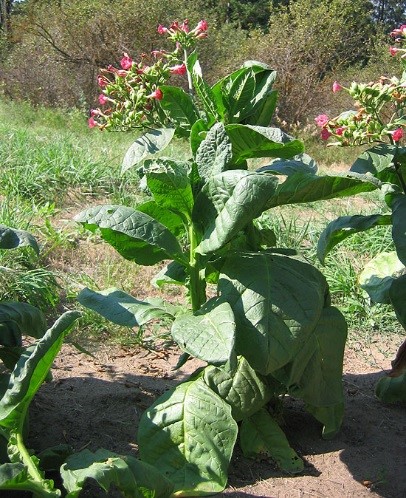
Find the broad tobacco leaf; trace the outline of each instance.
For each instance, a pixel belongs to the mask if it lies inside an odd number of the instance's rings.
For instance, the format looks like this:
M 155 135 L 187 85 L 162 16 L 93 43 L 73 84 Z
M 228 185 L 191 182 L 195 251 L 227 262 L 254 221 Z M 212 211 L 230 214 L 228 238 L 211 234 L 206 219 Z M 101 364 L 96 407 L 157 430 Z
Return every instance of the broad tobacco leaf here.
M 145 133 L 132 144 L 125 155 L 122 166 L 122 173 L 126 172 L 130 168 L 139 164 L 143 160 L 160 152 L 169 144 L 173 137 L 176 129 L 170 128 L 162 128 L 160 129 L 154 129 Z
M 313 266 L 298 260 L 284 256 L 264 252 L 260 253 L 239 253 L 230 255 L 222 262 L 214 263 L 221 272 L 218 287 L 221 297 L 229 302 L 234 312 L 236 323 L 236 353 L 244 356 L 255 370 L 265 375 L 271 373 L 292 361 L 312 334 L 321 316 L 328 291 L 325 279 Z
M 340 217 L 329 223 L 320 236 L 317 247 L 317 257 L 323 265 L 324 263 L 326 255 L 331 251 L 333 247 L 355 233 L 368 230 L 373 227 L 392 224 L 392 215 L 385 215 L 377 214 L 375 215 L 362 215 L 346 216 Z
M 361 174 L 369 174 L 383 182 L 388 183 L 392 183 L 400 186 L 399 179 L 397 175 L 393 164 L 398 150 L 397 146 L 386 144 L 379 144 L 370 148 L 362 153 L 351 166 L 350 171 Z M 402 169 L 402 173 L 403 175 L 406 171 Z
M 406 267 L 406 195 L 402 194 L 398 194 L 393 197 L 392 202 L 392 236 L 395 247 L 399 259 Z
M 175 486 L 176 496 L 197 496 L 222 492 L 227 483 L 227 471 L 237 437 L 238 427 L 231 414 L 231 407 L 209 388 L 202 379 L 186 382 L 167 392 L 145 411 L 140 422 L 138 437 L 141 459 L 159 469 Z
M 163 303 L 159 305 L 152 304 L 147 301 L 139 301 L 132 296 L 116 288 L 112 288 L 101 291 L 94 291 L 85 287 L 78 295 L 78 301 L 84 306 L 96 312 L 105 318 L 116 324 L 128 327 L 142 326 L 152 320 L 169 318 L 174 320 L 175 307 L 171 305 Z
M 193 125 L 199 118 L 198 112 L 190 95 L 187 94 L 182 88 L 168 85 L 161 85 L 160 88 L 163 94 L 163 97 L 159 104 L 168 116 L 170 120 L 176 127 L 176 131 L 177 135 L 186 137 L 190 135 L 190 131 Z
M 182 254 L 182 250 L 176 237 L 163 225 L 145 213 L 123 206 L 105 205 L 90 208 L 80 213 L 75 217 L 75 221 L 79 222 L 87 229 L 93 232 L 99 231 L 102 238 L 116 249 L 124 258 L 142 265 L 152 265 L 165 259 L 174 259 L 187 264 L 187 258 Z
M 196 154 L 196 162 L 199 175 L 202 180 L 206 181 L 213 176 L 226 170 L 228 165 L 231 161 L 232 157 L 232 147 L 224 126 L 222 122 L 215 124 L 208 132 L 205 139 L 201 142 Z
M 288 441 L 284 433 L 274 418 L 269 413 L 266 409 L 261 409 L 247 419 L 242 422 L 240 433 L 240 443 L 244 456 L 248 457 L 259 458 L 269 457 L 274 460 L 282 470 L 292 474 L 299 473 L 304 470 L 304 464 L 302 460 L 290 446 Z
M 33 351 L 24 353 L 18 362 L 10 378 L 9 388 L 4 396 L 0 401 L 0 427 L 11 430 L 22 427 L 21 417 L 25 417 L 29 404 L 46 377 L 53 362 L 62 345 L 64 338 L 72 327 L 75 321 L 81 314 L 75 311 L 70 311 L 62 315 L 37 343 Z
M 287 387 L 290 395 L 303 399 L 307 410 L 318 420 L 323 424 L 323 438 L 328 439 L 334 436 L 341 426 L 344 409 L 342 383 L 342 375 L 344 348 L 347 335 L 347 324 L 342 314 L 335 307 L 327 306 L 323 310 L 311 334 L 301 344 L 301 348 L 296 353 L 291 362 L 271 374 L 275 378 Z
M 166 227 L 171 233 L 177 237 L 184 235 L 185 231 L 185 226 L 180 216 L 170 210 L 158 205 L 154 200 L 148 201 L 142 204 L 137 205 L 137 210 L 146 214 L 153 218 L 160 223 Z
M 28 232 L 27 231 L 14 229 L 1 224 L 0 225 L 0 249 L 12 249 L 25 246 L 30 247 L 39 255 L 39 247 L 35 238 L 35 237 Z
M 45 317 L 39 309 L 27 303 L 11 302 L 0 302 L 0 345 L 10 347 L 21 346 L 21 341 L 22 335 L 28 335 L 35 338 L 39 338 L 43 336 L 47 328 Z
M 256 170 L 258 172 L 269 172 L 273 174 L 283 175 L 290 176 L 296 173 L 303 173 L 312 175 L 316 175 L 318 167 L 316 163 L 311 157 L 304 153 L 296 156 L 290 159 L 277 159 L 273 160 L 270 164 L 262 167 Z
M 231 406 L 233 418 L 238 422 L 250 416 L 256 412 L 266 404 L 270 400 L 274 393 L 272 387 L 266 378 L 262 376 L 252 368 L 244 357 L 240 356 L 237 361 L 237 368 L 231 370 L 226 368 L 211 366 L 205 368 L 203 374 L 203 378 L 207 385 Z
M 282 183 L 278 187 L 274 195 L 270 200 L 267 207 L 270 208 L 277 206 L 288 204 L 313 202 L 319 200 L 324 200 L 349 196 L 362 192 L 367 192 L 375 190 L 380 187 L 380 182 L 370 176 L 353 174 L 350 176 L 319 176 L 307 173 L 298 172 L 290 176 Z
M 186 164 L 180 163 L 164 158 L 145 161 L 143 171 L 146 177 L 148 187 L 153 195 L 155 201 L 157 205 L 176 214 L 186 222 L 190 220 L 193 206 L 193 195 L 190 183 Z
M 397 277 L 406 271 L 404 265 L 399 260 L 395 251 L 390 252 L 384 252 L 380 253 L 366 264 L 358 279 L 361 288 L 365 290 L 373 302 L 378 303 L 391 304 L 390 291 L 391 287 Z M 394 295 L 395 299 L 396 301 L 396 295 Z
M 187 313 L 180 316 L 174 321 L 171 330 L 172 336 L 182 350 L 204 361 L 214 364 L 221 364 L 229 361 L 234 350 L 235 334 L 235 325 L 233 312 L 229 304 L 216 298 L 213 298 L 204 304 L 195 314 Z
M 67 498 L 76 498 L 80 495 L 86 480 L 90 478 L 96 481 L 104 491 L 108 492 L 113 484 L 127 498 L 166 498 L 171 495 L 173 484 L 153 466 L 138 460 L 131 456 L 122 456 L 101 448 L 94 453 L 86 449 L 78 453 L 71 455 L 61 467 L 61 474 L 64 486 L 68 490 Z
M 380 379 L 377 384 L 375 391 L 376 396 L 384 403 L 396 403 L 400 402 L 404 403 L 406 400 L 406 371 L 404 373 L 396 377 L 385 376 Z
M 290 158 L 304 152 L 304 146 L 302 142 L 294 139 L 277 128 L 256 126 L 237 124 L 231 124 L 226 126 L 226 131 L 232 144 L 233 162 L 236 165 L 242 163 L 247 159 L 265 157 Z
M 405 305 L 406 299 L 406 275 L 403 275 L 398 278 L 394 279 L 389 289 L 389 295 L 390 301 L 394 308 L 397 317 L 402 326 L 406 331 L 406 309 Z
M 196 52 L 192 52 L 187 59 L 187 67 L 190 74 L 191 74 L 194 87 L 207 115 L 215 116 L 217 118 L 224 117 L 224 108 L 222 100 L 216 96 L 210 86 L 203 79 L 201 67 Z
M 277 186 L 277 178 L 266 173 L 258 173 L 239 170 L 230 170 L 212 177 L 204 186 L 196 199 L 193 215 L 196 224 L 200 223 L 203 234 L 202 239 L 196 250 L 201 254 L 208 254 L 221 248 L 263 211 L 264 207 L 272 196 Z

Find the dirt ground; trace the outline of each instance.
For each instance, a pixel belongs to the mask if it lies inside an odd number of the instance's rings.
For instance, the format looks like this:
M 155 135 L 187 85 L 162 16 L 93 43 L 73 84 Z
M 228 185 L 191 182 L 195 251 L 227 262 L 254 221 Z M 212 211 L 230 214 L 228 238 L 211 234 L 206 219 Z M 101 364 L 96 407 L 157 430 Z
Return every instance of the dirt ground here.
M 382 344 L 374 349 L 374 343 L 367 348 L 352 342 L 345 355 L 344 384 L 346 399 L 346 414 L 341 432 L 331 442 L 321 439 L 321 427 L 304 409 L 300 401 L 287 398 L 284 429 L 292 446 L 305 461 L 305 472 L 301 475 L 293 477 L 279 471 L 271 461 L 246 460 L 237 451 L 230 465 L 228 488 L 221 494 L 229 497 L 308 498 L 358 498 L 367 497 L 402 498 L 406 496 L 406 406 L 381 404 L 374 396 L 374 386 L 384 370 L 390 369 L 390 355 L 382 352 Z M 77 451 L 86 447 L 92 450 L 102 447 L 116 452 L 137 455 L 136 435 L 138 421 L 143 411 L 157 396 L 181 380 L 199 365 L 194 359 L 178 372 L 172 370 L 178 359 L 177 350 L 167 351 L 128 350 L 121 348 L 102 348 L 95 352 L 95 358 L 84 355 L 69 345 L 65 345 L 55 363 L 54 380 L 42 386 L 33 402 L 30 417 L 30 430 L 29 445 L 37 451 L 61 443 L 69 443 Z M 388 350 L 396 351 L 396 344 L 389 344 Z M 104 496 L 93 490 L 88 496 Z

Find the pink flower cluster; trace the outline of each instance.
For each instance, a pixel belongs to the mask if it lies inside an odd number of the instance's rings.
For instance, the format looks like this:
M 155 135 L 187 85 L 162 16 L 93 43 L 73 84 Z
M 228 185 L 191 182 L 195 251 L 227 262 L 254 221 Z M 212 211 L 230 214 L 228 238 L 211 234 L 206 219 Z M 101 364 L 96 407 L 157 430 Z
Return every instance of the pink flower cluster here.
M 205 20 L 201 20 L 194 29 L 190 31 L 188 19 L 181 23 L 174 21 L 169 28 L 159 24 L 158 29 L 159 34 L 168 34 L 170 39 L 175 42 L 176 48 L 172 53 L 164 50 L 153 50 L 150 55 L 142 54 L 140 62 L 135 62 L 128 53 L 124 52 L 118 68 L 110 64 L 106 69 L 102 69 L 97 79 L 101 92 L 98 97 L 98 103 L 102 108 L 92 109 L 88 123 L 89 127 L 110 128 L 123 130 L 138 127 L 146 127 L 162 125 L 163 114 L 159 107 L 159 102 L 165 97 L 161 86 L 166 84 L 171 75 L 185 75 L 187 70 L 182 49 L 193 48 L 197 40 L 207 36 L 208 25 Z
M 406 49 L 404 48 L 404 44 L 406 40 L 406 24 L 402 24 L 399 28 L 393 30 L 390 34 L 392 38 L 394 38 L 395 43 L 399 45 L 397 47 L 393 46 L 389 46 L 389 51 L 391 56 L 396 56 L 400 53 L 402 58 L 406 58 Z

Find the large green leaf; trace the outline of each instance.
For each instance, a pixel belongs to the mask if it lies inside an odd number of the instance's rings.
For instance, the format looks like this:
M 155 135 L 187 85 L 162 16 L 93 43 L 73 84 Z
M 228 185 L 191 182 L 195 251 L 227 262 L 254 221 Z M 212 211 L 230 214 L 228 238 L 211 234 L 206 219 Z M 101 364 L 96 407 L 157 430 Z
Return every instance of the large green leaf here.
M 217 117 L 223 116 L 224 110 L 221 100 L 217 101 L 213 91 L 203 78 L 200 64 L 196 52 L 192 52 L 189 56 L 187 62 L 187 67 L 192 79 L 194 88 L 207 114 Z
M 161 106 L 167 114 L 171 122 L 176 125 L 176 132 L 181 135 L 185 136 L 189 136 L 192 125 L 199 119 L 199 116 L 192 99 L 182 88 L 168 85 L 164 85 L 160 87 L 163 94 L 163 98 L 160 102 Z
M 226 130 L 232 144 L 233 160 L 234 164 L 239 164 L 250 158 L 270 157 L 289 158 L 302 153 L 304 150 L 304 146 L 302 142 L 294 139 L 277 128 L 265 127 L 237 124 L 231 124 L 226 126 Z
M 237 123 L 239 122 L 251 114 L 253 105 L 252 101 L 254 97 L 255 85 L 255 74 L 252 68 L 245 67 L 234 73 L 235 77 L 227 81 L 227 82 L 222 88 L 222 93 L 223 101 L 225 104 L 225 114 L 229 123 Z
M 220 364 L 229 361 L 234 350 L 235 334 L 235 327 L 234 316 L 230 305 L 226 302 L 222 302 L 215 297 L 203 305 L 201 309 L 194 314 L 190 313 L 184 314 L 180 316 L 174 321 L 171 331 L 173 337 L 182 350 L 200 359 L 213 364 Z
M 283 175 L 289 176 L 299 172 L 314 175 L 317 173 L 317 165 L 315 161 L 311 157 L 306 154 L 301 154 L 290 159 L 275 159 L 268 165 L 260 167 L 256 172 L 263 172 L 267 171 L 274 174 Z
M 403 404 L 406 400 L 406 372 L 397 377 L 393 377 L 385 376 L 379 380 L 375 389 L 375 394 L 382 402 L 387 403 L 397 403 L 402 402 Z
M 301 343 L 301 347 L 292 358 L 292 361 L 276 371 L 272 372 L 272 376 L 287 387 L 290 395 L 303 399 L 307 410 L 318 420 L 323 424 L 323 437 L 327 439 L 333 437 L 340 428 L 343 415 L 343 400 L 342 377 L 344 348 L 347 335 L 347 326 L 344 317 L 336 308 L 329 306 L 324 308 L 311 334 Z
M 223 264 L 215 263 L 221 271 L 218 287 L 222 298 L 230 303 L 234 313 L 236 322 L 236 352 L 244 356 L 255 370 L 263 374 L 268 374 L 291 362 L 301 349 L 319 321 L 324 305 L 327 292 L 327 285 L 323 276 L 311 265 L 289 257 L 264 252 L 262 253 L 242 253 L 229 255 Z
M 219 493 L 225 488 L 227 480 L 227 471 L 236 439 L 238 428 L 231 414 L 231 407 L 216 394 L 200 379 L 183 383 L 166 393 L 144 412 L 140 422 L 138 437 L 141 459 L 152 464 L 157 468 L 175 484 L 176 496 L 196 496 Z
M 121 456 L 101 448 L 94 453 L 86 449 L 78 453 L 71 455 L 61 467 L 61 474 L 64 486 L 68 490 L 67 498 L 77 498 L 80 494 L 87 479 L 94 479 L 104 491 L 108 492 L 113 484 L 127 498 L 166 498 L 171 495 L 174 486 L 153 466 L 138 460 L 131 456 Z
M 145 133 L 134 142 L 127 151 L 124 158 L 122 166 L 122 173 L 123 173 L 132 167 L 138 164 L 143 160 L 162 151 L 171 141 L 176 130 L 172 128 L 162 128 L 160 129 L 154 129 Z
M 206 183 L 196 199 L 193 215 L 196 222 L 202 224 L 201 229 L 203 233 L 202 239 L 196 250 L 202 254 L 207 254 L 220 248 L 232 239 L 236 234 L 261 213 L 276 189 L 278 181 L 276 177 L 263 173 L 250 172 L 242 170 L 230 170 L 214 176 Z
M 185 232 L 185 226 L 180 216 L 173 212 L 163 207 L 158 205 L 155 201 L 148 201 L 142 204 L 137 205 L 136 210 L 145 213 L 163 225 L 173 234 L 177 237 L 182 236 Z
M 253 112 L 244 120 L 243 124 L 247 124 L 266 127 L 271 123 L 272 118 L 275 111 L 278 99 L 278 93 L 276 90 L 272 90 L 257 106 L 253 108 Z
M 74 321 L 80 316 L 80 312 L 70 311 L 62 315 L 37 343 L 33 351 L 24 353 L 21 357 L 12 373 L 9 384 L 9 388 L 0 402 L 0 426 L 7 429 L 21 429 L 23 424 L 27 409 L 32 399 L 48 374 L 54 360 L 62 345 L 64 338 L 68 333 L 73 325 Z
M 226 170 L 228 165 L 231 161 L 232 157 L 232 146 L 224 127 L 223 123 L 216 123 L 207 134 L 205 139 L 201 143 L 197 151 L 195 160 L 197 165 L 198 171 L 200 178 L 206 181 L 211 177 Z
M 39 255 L 39 247 L 35 237 L 28 232 L 24 230 L 20 230 L 14 229 L 4 225 L 0 224 L 0 249 L 12 249 L 25 246 L 30 247 Z
M 329 223 L 320 236 L 317 247 L 317 255 L 322 264 L 324 263 L 326 255 L 331 251 L 333 247 L 355 233 L 367 230 L 374 227 L 384 225 L 389 225 L 392 223 L 392 219 L 391 215 L 384 215 L 379 214 L 375 215 L 362 215 L 346 216 L 340 217 Z
M 242 422 L 240 433 L 240 444 L 243 452 L 246 457 L 269 457 L 273 459 L 282 470 L 292 474 L 299 473 L 304 470 L 304 464 L 302 460 L 290 446 L 288 441 L 284 433 L 276 421 L 266 409 L 262 409 Z
M 0 345 L 4 346 L 13 347 L 21 345 L 21 335 L 28 335 L 35 338 L 41 338 L 47 329 L 45 317 L 42 312 L 37 308 L 26 303 L 12 302 L 0 302 Z
M 358 280 L 361 288 L 363 288 L 368 294 L 373 302 L 389 304 L 391 302 L 390 291 L 392 285 L 398 276 L 406 271 L 404 265 L 399 260 L 395 251 L 390 252 L 382 252 L 370 260 L 359 275 Z
M 166 284 L 173 285 L 185 285 L 187 274 L 185 266 L 181 265 L 175 261 L 172 261 L 162 268 L 151 280 L 151 284 L 159 288 Z
M 314 201 L 350 196 L 359 193 L 372 191 L 380 187 L 379 182 L 375 181 L 372 177 L 359 175 L 343 176 L 317 176 L 313 174 L 297 173 L 288 177 L 283 183 L 279 185 L 274 195 L 268 204 L 268 208 L 288 204 L 313 202 Z
M 145 161 L 143 171 L 147 179 L 147 183 L 148 187 L 152 193 L 157 205 L 173 212 L 182 218 L 186 222 L 190 220 L 193 206 L 193 197 L 192 190 L 189 179 L 187 165 L 164 158 Z
M 157 306 L 146 301 L 139 301 L 132 296 L 116 288 L 112 288 L 101 291 L 94 291 L 85 287 L 79 294 L 77 298 L 82 305 L 96 312 L 116 324 L 129 327 L 141 326 L 150 321 L 156 319 L 175 318 L 171 313 L 175 311 L 172 306 Z
M 33 496 L 40 498 L 57 498 L 61 496 L 61 494 L 59 490 L 53 488 L 51 481 L 34 481 L 31 479 L 26 466 L 21 463 L 15 462 L 17 463 L 6 463 L 0 466 L 0 490 L 21 491 L 27 491 L 33 493 Z M 6 493 L 4 496 L 8 496 Z
M 75 216 L 75 221 L 79 222 L 87 229 L 93 232 L 99 230 L 102 238 L 111 245 L 125 258 L 143 265 L 152 265 L 165 259 L 171 258 L 186 263 L 186 259 L 176 238 L 166 227 L 146 214 L 128 207 L 111 205 L 91 207 Z
M 399 259 L 406 267 L 406 195 L 402 194 L 394 195 L 392 202 L 392 236 L 395 247 Z
M 250 416 L 266 404 L 272 397 L 273 391 L 268 381 L 252 368 L 244 357 L 240 356 L 237 361 L 237 365 L 235 369 L 222 368 L 213 366 L 209 366 L 204 369 L 203 378 L 209 387 L 231 406 L 233 418 L 238 422 Z
M 349 171 L 362 174 L 371 174 L 375 177 L 383 182 L 388 182 L 400 185 L 394 166 L 394 160 L 398 149 L 396 146 L 388 144 L 378 144 L 362 153 L 356 160 L 351 167 Z M 401 172 L 406 172 L 406 170 Z
M 393 280 L 392 284 L 389 289 L 389 294 L 390 300 L 394 308 L 397 317 L 402 326 L 406 331 L 406 275 L 403 275 L 398 278 Z

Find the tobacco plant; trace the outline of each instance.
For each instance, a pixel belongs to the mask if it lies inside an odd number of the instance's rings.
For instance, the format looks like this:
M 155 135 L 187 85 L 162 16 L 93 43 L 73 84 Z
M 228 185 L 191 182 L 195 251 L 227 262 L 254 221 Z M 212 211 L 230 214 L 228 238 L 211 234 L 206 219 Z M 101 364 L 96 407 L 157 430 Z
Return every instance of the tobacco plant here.
M 331 120 L 325 115 L 317 116 L 316 121 L 322 128 L 322 139 L 335 138 L 335 145 L 350 146 L 370 143 L 373 146 L 361 154 L 351 167 L 350 172 L 367 175 L 379 181 L 381 191 L 386 207 L 381 213 L 340 217 L 329 224 L 321 235 L 318 245 L 318 256 L 322 262 L 333 247 L 354 233 L 368 230 L 378 226 L 391 225 L 393 242 L 395 251 L 378 254 L 374 259 L 367 264 L 359 278 L 360 284 L 368 293 L 372 302 L 391 304 L 401 325 L 406 329 L 406 313 L 405 309 L 406 285 L 406 147 L 402 144 L 406 122 L 405 108 L 406 96 L 406 24 L 390 33 L 395 40 L 395 45 L 390 47 L 390 54 L 400 58 L 403 71 L 401 77 L 381 77 L 379 81 L 363 84 L 353 82 L 347 89 L 335 81 L 333 91 L 346 91 L 353 97 L 356 110 L 348 111 Z M 380 379 L 376 387 L 376 396 L 384 402 L 406 401 L 406 340 L 401 346 L 388 374 Z
M 303 143 L 270 125 L 278 96 L 273 88 L 276 72 L 263 63 L 248 60 L 243 66 L 210 87 L 203 78 L 196 49 L 197 40 L 207 35 L 207 25 L 203 20 L 190 32 L 186 22 L 158 29 L 178 44 L 176 49 L 146 68 L 145 57 L 137 64 L 125 53 L 119 70 L 110 66 L 98 79 L 103 91 L 98 100 L 104 107 L 93 111 L 88 125 L 106 129 L 141 128 L 143 132 L 124 157 L 123 171 L 137 167 L 146 201 L 136 206 L 98 205 L 77 214 L 76 221 L 114 247 L 125 258 L 139 265 L 164 265 L 152 280 L 157 287 L 173 284 L 185 286 L 189 306 L 179 306 L 158 298 L 140 300 L 115 288 L 99 291 L 83 289 L 78 301 L 116 323 L 132 327 L 141 326 L 151 321 L 170 320 L 172 337 L 182 351 L 179 366 L 193 355 L 207 365 L 164 394 L 142 415 L 137 435 L 141 460 L 157 467 L 173 484 L 175 496 L 194 496 L 220 493 L 226 485 L 228 468 L 237 438 L 245 456 L 270 456 L 288 473 L 302 472 L 304 463 L 290 446 L 279 424 L 279 404 L 286 394 L 303 400 L 305 408 L 321 423 L 323 438 L 333 437 L 340 428 L 343 415 L 342 367 L 347 328 L 343 315 L 330 303 L 329 288 L 322 274 L 291 248 L 277 247 L 274 232 L 261 228 L 255 221 L 262 213 L 278 206 L 328 199 L 376 189 L 381 183 L 361 174 L 320 176 L 314 161 L 304 153 Z M 185 161 L 164 156 L 164 149 L 175 135 L 189 141 L 190 155 Z M 188 90 L 166 84 L 173 71 L 187 76 Z M 254 170 L 248 160 L 263 158 L 263 166 Z

